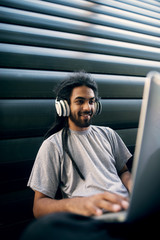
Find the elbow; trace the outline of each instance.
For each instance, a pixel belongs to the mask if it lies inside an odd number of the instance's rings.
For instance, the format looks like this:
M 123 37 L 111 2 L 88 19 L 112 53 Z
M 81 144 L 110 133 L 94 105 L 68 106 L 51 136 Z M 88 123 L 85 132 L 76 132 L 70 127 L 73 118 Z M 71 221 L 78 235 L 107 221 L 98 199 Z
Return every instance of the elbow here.
M 33 215 L 36 219 L 40 217 L 40 216 L 37 205 L 34 201 L 33 208 Z
M 34 199 L 33 208 L 33 214 L 36 219 L 42 217 L 44 214 L 45 216 L 43 209 L 42 205 L 43 207 L 43 203 L 41 203 L 41 199 L 36 199 L 35 201 Z
M 45 209 L 47 204 L 46 204 L 44 200 L 45 200 L 46 196 L 43 194 L 37 191 L 35 191 L 35 193 L 33 205 L 33 214 L 35 218 L 38 218 L 44 215 L 45 215 Z

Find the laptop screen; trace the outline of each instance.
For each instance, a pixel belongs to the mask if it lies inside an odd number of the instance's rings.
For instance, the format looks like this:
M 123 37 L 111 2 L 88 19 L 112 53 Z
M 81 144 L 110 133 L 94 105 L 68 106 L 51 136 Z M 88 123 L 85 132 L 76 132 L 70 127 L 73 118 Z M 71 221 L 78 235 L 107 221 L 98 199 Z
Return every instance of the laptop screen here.
M 160 209 L 160 152 L 160 73 L 156 72 L 151 72 L 147 75 L 145 84 L 141 109 L 139 124 L 136 142 L 135 152 L 134 157 L 132 174 L 133 178 L 133 190 L 131 195 L 131 199 L 130 206 L 128 210 L 128 220 L 132 221 L 138 219 L 136 218 L 144 217 L 149 214 Z

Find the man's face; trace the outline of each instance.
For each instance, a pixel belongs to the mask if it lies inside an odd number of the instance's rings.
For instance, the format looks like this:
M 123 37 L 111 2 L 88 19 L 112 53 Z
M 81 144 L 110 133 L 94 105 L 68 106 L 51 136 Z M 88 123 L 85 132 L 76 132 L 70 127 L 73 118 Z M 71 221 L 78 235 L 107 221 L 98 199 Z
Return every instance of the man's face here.
M 89 127 L 95 108 L 95 98 L 94 91 L 90 88 L 86 86 L 81 86 L 73 89 L 72 92 L 70 99 L 70 108 L 71 112 L 69 117 L 68 119 L 69 127 L 73 130 L 80 131 L 85 130 Z

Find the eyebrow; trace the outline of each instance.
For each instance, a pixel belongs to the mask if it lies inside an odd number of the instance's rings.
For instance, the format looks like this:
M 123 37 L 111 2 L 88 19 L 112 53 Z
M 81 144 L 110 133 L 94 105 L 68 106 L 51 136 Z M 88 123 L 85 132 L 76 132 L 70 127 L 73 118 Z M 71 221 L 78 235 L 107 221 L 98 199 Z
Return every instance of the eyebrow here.
M 74 99 L 75 100 L 86 100 L 88 98 L 81 97 L 79 96 Z M 92 97 L 87 100 L 94 100 L 95 98 L 96 97 Z

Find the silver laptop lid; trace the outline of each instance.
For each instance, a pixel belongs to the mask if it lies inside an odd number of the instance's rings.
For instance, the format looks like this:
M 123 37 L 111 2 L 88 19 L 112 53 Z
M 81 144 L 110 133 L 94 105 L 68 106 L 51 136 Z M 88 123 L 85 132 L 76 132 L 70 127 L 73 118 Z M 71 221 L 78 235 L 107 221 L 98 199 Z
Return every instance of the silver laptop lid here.
M 160 209 L 160 73 L 156 72 L 151 72 L 147 75 L 146 79 L 141 110 L 135 150 L 133 165 L 132 175 L 134 183 L 133 186 L 133 191 L 131 195 L 131 199 L 130 206 L 128 210 L 127 220 L 132 221 L 144 217 L 149 214 Z

